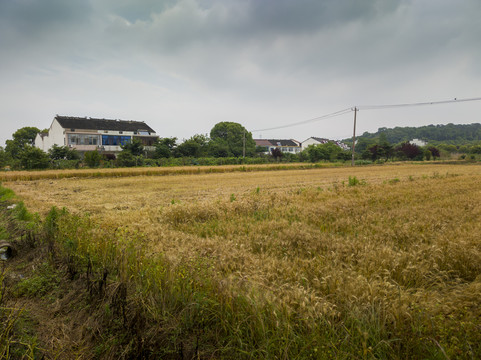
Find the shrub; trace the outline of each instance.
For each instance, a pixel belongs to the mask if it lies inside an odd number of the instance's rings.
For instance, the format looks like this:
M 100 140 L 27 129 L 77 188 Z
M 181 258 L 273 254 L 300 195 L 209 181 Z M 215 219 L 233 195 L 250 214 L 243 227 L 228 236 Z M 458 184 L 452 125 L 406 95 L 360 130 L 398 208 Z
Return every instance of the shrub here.
M 91 152 L 86 152 L 84 156 L 84 161 L 86 165 L 92 168 L 95 168 L 99 166 L 100 164 L 101 156 L 99 152 L 97 151 L 89 151 Z

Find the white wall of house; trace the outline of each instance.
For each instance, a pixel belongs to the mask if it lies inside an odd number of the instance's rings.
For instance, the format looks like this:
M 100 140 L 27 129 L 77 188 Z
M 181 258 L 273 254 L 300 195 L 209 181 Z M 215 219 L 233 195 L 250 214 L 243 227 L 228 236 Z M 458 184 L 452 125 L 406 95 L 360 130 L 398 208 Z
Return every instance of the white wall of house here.
M 122 148 L 118 145 L 106 145 L 102 143 L 102 135 L 125 136 L 133 137 L 142 135 L 143 136 L 149 136 L 149 134 L 141 134 L 131 131 L 93 130 L 71 129 L 64 129 L 55 118 L 49 129 L 48 134 L 42 136 L 38 134 L 35 140 L 35 146 L 46 152 L 55 144 L 59 146 L 68 146 L 81 152 L 98 150 L 102 152 L 114 153 L 118 153 L 122 151 Z M 93 144 L 85 143 L 85 137 L 94 138 L 96 139 L 91 143 Z M 80 141 L 72 141 L 74 137 L 83 137 L 82 143 L 77 143 Z M 145 146 L 144 148 L 149 151 L 155 150 L 155 147 L 149 146 Z M 155 137 L 155 133 L 151 133 L 150 136 Z
M 423 140 L 419 139 L 414 139 L 408 142 L 411 144 L 416 145 L 422 147 L 427 145 L 427 142 Z
M 317 145 L 322 143 L 311 137 L 302 142 L 301 145 L 302 151 L 303 151 L 310 145 Z
M 64 130 L 60 125 L 56 119 L 54 119 L 49 130 L 47 135 L 41 136 L 38 133 L 35 142 L 35 146 L 41 149 L 46 152 L 55 144 L 62 146 L 66 145 L 66 139 L 65 135 Z

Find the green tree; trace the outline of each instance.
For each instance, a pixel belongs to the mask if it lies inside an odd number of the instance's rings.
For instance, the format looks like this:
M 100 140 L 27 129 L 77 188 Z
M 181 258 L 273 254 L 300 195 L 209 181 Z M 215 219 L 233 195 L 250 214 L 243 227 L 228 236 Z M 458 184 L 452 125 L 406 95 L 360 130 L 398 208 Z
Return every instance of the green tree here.
M 14 133 L 12 135 L 13 140 L 7 140 L 5 150 L 13 158 L 19 158 L 20 154 L 25 148 L 27 146 L 33 146 L 35 139 L 37 135 L 40 131 L 37 127 L 24 127 L 19 129 Z
M 117 161 L 118 166 L 123 167 L 130 167 L 139 166 L 143 165 L 143 161 L 144 161 L 143 157 L 140 155 L 137 156 L 133 154 L 129 151 L 122 151 L 117 157 L 116 161 Z
M 84 157 L 84 161 L 89 167 L 94 168 L 100 166 L 101 157 L 100 153 L 96 150 L 94 151 L 90 151 L 85 153 Z
M 210 138 L 213 143 L 217 144 L 217 149 L 228 148 L 228 156 L 234 156 L 238 157 L 243 155 L 244 143 L 244 135 L 245 137 L 245 156 L 254 156 L 255 154 L 256 145 L 251 133 L 246 130 L 241 124 L 233 122 L 219 122 L 211 129 Z
M 177 139 L 176 137 L 172 137 L 168 138 L 159 138 L 155 144 L 155 148 L 154 157 L 157 158 L 168 158 L 173 156 L 173 152 L 177 145 L 176 143 Z
M 21 151 L 18 156 L 20 162 L 20 166 L 25 169 L 44 169 L 49 167 L 50 161 L 48 154 L 43 151 L 42 150 L 31 145 L 25 145 Z
M 144 148 L 141 141 L 137 137 L 133 137 L 132 140 L 124 145 L 120 145 L 123 151 L 122 152 L 126 151 L 131 153 L 131 154 L 135 156 L 139 156 L 143 155 Z
M 310 161 L 313 162 L 317 162 L 322 160 L 327 161 L 343 160 L 347 160 L 350 156 L 350 152 L 345 151 L 341 148 L 335 144 L 331 142 L 324 143 L 326 144 L 309 145 L 306 151 Z
M 53 160 L 76 160 L 80 159 L 80 155 L 75 149 L 71 149 L 67 146 L 59 146 L 55 144 L 48 150 L 49 157 Z
M 430 152 L 427 148 L 425 151 L 424 149 L 424 156 L 427 161 L 431 160 L 432 155 L 431 150 Z
M 205 135 L 200 135 L 198 134 L 191 137 L 190 139 L 186 140 L 175 148 L 174 153 L 176 157 L 204 157 L 208 155 L 209 143 L 210 139 Z
M 9 154 L 5 151 L 3 147 L 0 147 L 0 168 L 3 168 L 9 164 L 10 160 Z
M 217 141 L 211 141 L 209 144 L 208 151 L 209 155 L 216 158 L 229 157 L 231 154 L 229 148 L 229 147 L 226 141 L 219 140 Z

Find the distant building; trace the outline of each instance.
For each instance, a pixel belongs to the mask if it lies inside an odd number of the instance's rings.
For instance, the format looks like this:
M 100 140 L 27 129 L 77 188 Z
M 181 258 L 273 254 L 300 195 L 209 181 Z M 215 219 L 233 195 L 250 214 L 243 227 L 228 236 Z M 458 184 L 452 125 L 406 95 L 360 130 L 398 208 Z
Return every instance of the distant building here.
M 311 137 L 303 141 L 301 145 L 303 151 L 304 150 L 310 145 L 316 145 L 330 143 L 328 142 L 333 143 L 338 146 L 344 150 L 350 150 L 349 146 L 339 141 L 326 139 L 327 138 Z
M 409 144 L 416 145 L 422 147 L 427 145 L 427 142 L 423 140 L 419 139 L 414 139 L 408 142 L 411 143 Z
M 84 152 L 97 150 L 103 153 L 107 153 L 116 154 L 122 151 L 121 146 L 130 142 L 135 138 L 140 140 L 146 150 L 154 150 L 154 144 L 158 137 L 153 129 L 143 122 L 127 120 L 117 120 L 75 117 L 61 116 L 57 115 L 54 119 L 48 131 L 38 134 L 35 140 L 35 146 L 47 152 L 54 144 L 60 146 L 67 146 L 75 149 L 80 152 Z
M 302 152 L 301 145 L 298 141 L 291 139 L 288 140 L 284 139 L 254 139 L 256 146 L 265 148 L 264 154 L 265 153 L 267 154 L 272 152 L 272 150 L 278 148 L 281 152 L 286 153 L 296 154 Z

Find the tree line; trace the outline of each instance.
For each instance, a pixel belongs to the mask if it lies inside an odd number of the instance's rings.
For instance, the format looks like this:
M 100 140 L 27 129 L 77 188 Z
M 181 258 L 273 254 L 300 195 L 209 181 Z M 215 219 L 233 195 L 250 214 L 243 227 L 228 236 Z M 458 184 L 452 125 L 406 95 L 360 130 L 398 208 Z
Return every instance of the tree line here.
M 357 138 L 360 140 L 368 140 L 376 139 L 383 134 L 385 140 L 392 144 L 396 144 L 408 141 L 414 139 L 421 139 L 435 145 L 441 144 L 452 145 L 459 145 L 479 144 L 481 141 L 481 124 L 477 123 L 469 124 L 454 124 L 450 123 L 445 125 L 431 125 L 416 127 L 401 127 L 387 128 L 385 127 L 379 128 L 377 132 L 373 133 L 366 132 Z M 345 142 L 351 142 L 351 139 L 346 139 Z
M 283 153 L 278 149 L 274 149 L 267 155 L 265 147 L 257 147 L 252 135 L 240 124 L 232 122 L 220 122 L 212 128 L 209 135 L 197 134 L 179 143 L 176 137 L 159 138 L 152 149 L 146 149 L 139 140 L 134 137 L 132 141 L 122 146 L 122 151 L 116 155 L 93 150 L 82 154 L 70 147 L 54 145 L 46 152 L 34 146 L 34 140 L 40 129 L 33 127 L 24 127 L 14 133 L 11 140 L 7 140 L 5 148 L 0 147 L 0 167 L 15 169 L 77 168 L 82 166 L 95 167 L 169 166 L 184 165 L 204 165 L 255 164 L 273 162 L 346 162 L 351 160 L 353 152 L 341 148 L 333 142 L 310 146 L 299 154 Z M 460 158 L 477 159 L 481 153 L 481 141 L 458 145 L 448 143 L 430 142 L 428 146 L 421 147 L 404 140 L 397 142 L 389 141 L 393 129 L 397 134 L 400 128 L 390 129 L 381 128 L 376 134 L 365 134 L 357 139 L 355 156 L 357 161 L 374 162 L 413 160 L 436 160 L 442 157 L 449 157 L 453 153 L 458 153 Z M 443 130 L 448 131 L 452 124 L 448 124 Z

